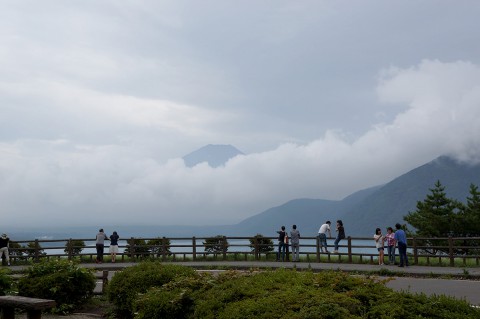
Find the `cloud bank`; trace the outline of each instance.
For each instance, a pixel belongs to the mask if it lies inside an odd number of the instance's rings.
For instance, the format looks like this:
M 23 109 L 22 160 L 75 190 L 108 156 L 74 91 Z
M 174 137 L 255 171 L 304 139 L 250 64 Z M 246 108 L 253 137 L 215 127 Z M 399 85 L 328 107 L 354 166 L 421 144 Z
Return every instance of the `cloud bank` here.
M 233 223 L 294 198 L 340 199 L 357 190 L 384 183 L 441 155 L 450 155 L 463 162 L 480 163 L 480 66 L 467 61 L 447 62 L 425 60 L 409 68 L 393 67 L 379 71 L 377 88 L 373 88 L 386 111 L 390 108 L 401 109 L 392 120 L 378 123 L 359 136 L 352 136 L 348 131 L 332 130 L 307 143 L 284 143 L 273 150 L 235 157 L 226 166 L 215 169 L 203 164 L 188 169 L 180 158 L 162 160 L 159 154 L 173 145 L 173 137 L 202 135 L 206 141 L 222 133 L 222 129 L 243 115 L 235 112 L 216 112 L 193 105 L 160 99 L 105 93 L 63 83 L 40 81 L 28 86 L 13 82 L 0 82 L 0 90 L 4 101 L 22 96 L 37 100 L 36 107 L 22 110 L 2 106 L 3 140 L 0 144 L 0 201 L 2 205 L 2 225 L 36 225 L 213 224 Z M 12 123 L 9 119 L 17 118 L 23 112 L 23 121 Z M 9 139 L 8 130 L 16 132 Z M 247 138 L 258 138 L 245 132 Z M 59 126 L 65 134 L 59 136 Z

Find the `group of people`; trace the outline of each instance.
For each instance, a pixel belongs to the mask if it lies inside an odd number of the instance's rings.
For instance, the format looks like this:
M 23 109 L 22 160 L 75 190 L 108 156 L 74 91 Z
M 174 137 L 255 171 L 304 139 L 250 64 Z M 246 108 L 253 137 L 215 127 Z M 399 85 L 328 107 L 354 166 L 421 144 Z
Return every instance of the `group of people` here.
M 116 231 L 113 232 L 112 235 L 108 236 L 105 233 L 103 229 L 99 229 L 99 231 L 96 236 L 96 250 L 97 254 L 96 259 L 96 263 L 102 263 L 103 261 L 104 249 L 105 244 L 105 240 L 110 240 L 109 251 L 109 252 L 111 256 L 111 262 L 114 263 L 116 262 L 116 256 L 118 252 L 118 241 L 120 237 Z
M 400 259 L 399 267 L 404 267 L 409 265 L 407 255 L 407 236 L 401 225 L 398 223 L 395 225 L 396 231 L 394 232 L 391 226 L 387 228 L 387 234 L 383 235 L 380 228 L 376 228 L 374 237 L 376 247 L 379 253 L 379 265 L 384 265 L 384 251 L 386 243 L 389 264 L 395 264 L 395 249 L 398 248 Z M 285 226 L 282 226 L 280 231 L 278 231 L 278 246 L 277 261 L 285 261 L 286 252 L 288 252 L 289 242 L 292 249 L 292 262 L 299 262 L 299 247 L 300 233 L 294 224 L 289 236 L 285 230 Z M 318 232 L 318 236 L 320 252 L 330 253 L 327 249 L 327 236 L 332 239 L 331 225 L 331 221 L 327 220 L 324 224 L 321 225 Z M 341 240 L 345 238 L 345 229 L 342 220 L 336 220 L 336 237 L 334 243 L 334 249 L 332 253 L 338 254 L 339 244 Z
M 373 238 L 375 242 L 376 247 L 379 253 L 378 261 L 379 265 L 384 265 L 384 256 L 385 242 L 387 247 L 388 260 L 389 264 L 394 265 L 395 263 L 395 249 L 397 245 L 398 247 L 400 261 L 398 267 L 404 267 L 409 265 L 407 255 L 407 238 L 406 234 L 401 225 L 398 222 L 395 226 L 396 230 L 394 233 L 392 227 L 387 227 L 387 234 L 383 236 L 381 229 L 377 227 Z
M 295 224 L 290 232 L 290 238 L 285 230 L 285 226 L 282 226 L 280 231 L 276 231 L 279 235 L 278 240 L 278 248 L 277 261 L 285 261 L 285 256 L 288 251 L 289 242 L 292 248 L 292 256 L 293 254 L 292 261 L 297 263 L 299 260 L 299 249 L 300 233 Z
M 330 221 L 326 221 L 319 229 L 318 234 L 320 250 L 322 253 L 324 248 L 325 249 L 325 253 L 330 253 L 327 249 L 327 232 L 329 236 L 330 239 L 332 237 L 331 232 L 331 223 Z M 334 242 L 334 249 L 333 253 L 336 254 L 338 253 L 339 244 L 341 240 L 345 238 L 345 228 L 344 228 L 342 220 L 337 220 L 336 225 L 336 231 L 337 233 L 336 238 Z

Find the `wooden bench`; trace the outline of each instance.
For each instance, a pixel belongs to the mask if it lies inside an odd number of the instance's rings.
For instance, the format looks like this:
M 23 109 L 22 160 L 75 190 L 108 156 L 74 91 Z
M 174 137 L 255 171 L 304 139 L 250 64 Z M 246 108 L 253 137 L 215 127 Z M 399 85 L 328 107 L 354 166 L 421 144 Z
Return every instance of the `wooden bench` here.
M 41 299 L 19 296 L 0 296 L 0 307 L 2 314 L 1 319 L 15 319 L 15 308 L 20 308 L 26 310 L 28 319 L 40 319 L 41 317 L 42 310 L 46 310 L 55 307 L 56 303 L 54 300 Z

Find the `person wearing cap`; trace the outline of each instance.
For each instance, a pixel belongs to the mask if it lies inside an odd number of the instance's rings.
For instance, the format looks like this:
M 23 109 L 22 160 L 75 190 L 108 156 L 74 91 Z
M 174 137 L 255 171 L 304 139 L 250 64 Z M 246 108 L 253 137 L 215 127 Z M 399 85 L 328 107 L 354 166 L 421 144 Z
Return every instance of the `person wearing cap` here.
M 4 254 L 8 266 L 10 266 L 9 255 L 8 246 L 9 248 L 9 242 L 10 240 L 8 236 L 4 233 L 0 238 L 0 259 Z

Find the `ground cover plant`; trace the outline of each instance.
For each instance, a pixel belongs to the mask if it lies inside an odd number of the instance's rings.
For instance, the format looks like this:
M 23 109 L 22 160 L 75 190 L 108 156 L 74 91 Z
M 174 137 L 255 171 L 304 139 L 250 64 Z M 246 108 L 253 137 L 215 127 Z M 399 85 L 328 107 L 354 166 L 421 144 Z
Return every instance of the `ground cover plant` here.
M 57 302 L 57 306 L 54 311 L 64 313 L 69 312 L 87 301 L 92 297 L 96 282 L 95 278 L 91 271 L 79 266 L 75 263 L 67 260 L 56 260 L 46 261 L 44 260 L 33 265 L 27 269 L 25 276 L 19 279 L 18 284 L 18 289 L 19 295 L 30 297 L 48 299 L 52 299 Z
M 134 266 L 126 268 L 114 276 L 110 282 L 107 289 L 107 295 L 109 300 L 114 306 L 118 317 L 130 318 L 134 314 L 133 306 L 136 299 L 140 294 L 144 293 L 150 288 L 155 287 L 159 287 L 175 279 L 179 280 L 184 277 L 193 277 L 197 275 L 194 269 L 178 265 L 164 264 L 157 262 L 143 262 Z
M 153 285 L 141 294 L 131 295 L 132 314 L 136 319 L 159 318 L 274 318 L 414 318 L 480 318 L 480 310 L 473 308 L 466 302 L 443 296 L 427 296 L 396 292 L 386 287 L 383 282 L 371 277 L 351 276 L 345 273 L 332 271 L 318 273 L 282 269 L 273 271 L 264 271 L 247 273 L 243 272 L 229 271 L 217 276 L 207 275 L 181 276 L 159 285 Z

